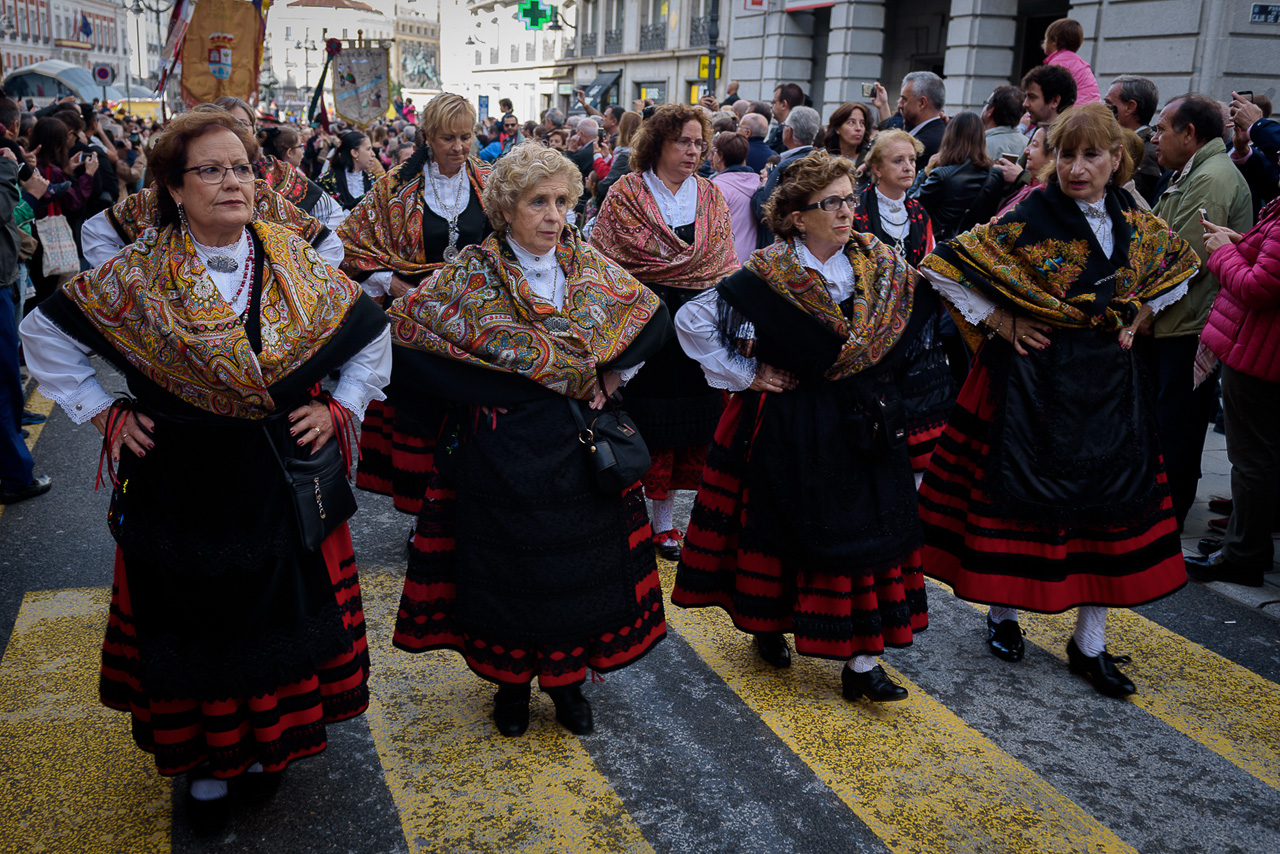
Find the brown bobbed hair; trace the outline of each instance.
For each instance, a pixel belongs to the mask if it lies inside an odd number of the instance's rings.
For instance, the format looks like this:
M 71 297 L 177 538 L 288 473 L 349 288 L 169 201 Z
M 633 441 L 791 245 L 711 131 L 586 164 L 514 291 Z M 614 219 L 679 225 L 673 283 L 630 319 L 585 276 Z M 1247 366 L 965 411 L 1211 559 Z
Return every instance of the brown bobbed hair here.
M 869 151 L 871 133 L 874 128 L 874 123 L 871 118 L 870 107 L 862 103 L 853 101 L 841 104 L 830 116 L 825 133 L 823 146 L 828 152 L 838 155 L 842 153 L 840 145 L 839 129 L 850 117 L 855 110 L 861 112 L 865 128 L 863 139 L 858 148 L 859 152 Z
M 454 93 L 442 93 L 429 101 L 420 111 L 419 122 L 421 141 L 429 147 L 431 139 L 441 132 L 455 128 L 464 128 L 471 130 L 475 126 L 477 119 L 476 109 L 462 96 Z
M 558 151 L 529 140 L 513 147 L 510 152 L 497 160 L 485 183 L 481 198 L 483 208 L 494 230 L 504 235 L 509 225 L 508 214 L 514 211 L 518 202 L 545 180 L 559 178 L 566 182 L 569 190 L 568 207 L 574 208 L 583 191 L 582 176 L 574 162 Z
M 894 129 L 879 132 L 866 156 L 865 161 L 869 171 L 872 166 L 882 167 L 889 149 L 894 143 L 903 142 L 909 143 L 917 159 L 924 151 L 924 146 L 921 142 L 906 131 Z M 873 182 L 875 181 L 874 172 L 871 172 Z
M 148 156 L 148 167 L 156 181 L 159 222 L 160 227 L 179 224 L 177 205 L 169 191 L 169 186 L 181 186 L 187 176 L 183 171 L 188 167 L 187 152 L 192 142 L 205 135 L 223 129 L 234 134 L 244 146 L 248 163 L 256 162 L 259 157 L 259 147 L 252 131 L 241 124 L 226 109 L 210 104 L 202 104 L 172 119 L 157 138 Z
M 656 167 L 660 161 L 663 148 L 667 142 L 673 142 L 680 137 L 684 127 L 689 121 L 696 121 L 701 129 L 703 141 L 709 145 L 712 137 L 710 124 L 703 110 L 690 105 L 680 104 L 668 104 L 657 108 L 652 117 L 643 122 L 632 142 L 633 150 L 628 161 L 632 172 L 644 172 Z
M 937 167 L 963 164 L 968 161 L 981 168 L 990 168 L 993 164 L 986 150 L 985 131 L 980 117 L 977 113 L 966 111 L 957 114 L 948 121 L 939 147 Z
M 791 239 L 799 234 L 799 230 L 790 216 L 809 204 L 811 195 L 822 191 L 841 177 L 847 177 L 853 187 L 855 164 L 843 156 L 834 155 L 824 150 L 817 150 L 808 155 L 797 159 L 787 165 L 774 192 L 764 206 L 763 212 L 765 221 L 774 234 L 785 239 Z
M 1047 28 L 1045 32 L 1045 39 L 1052 42 L 1056 48 L 1071 51 L 1078 51 L 1083 42 L 1083 28 L 1079 22 L 1070 18 L 1064 18 L 1053 21 Z
M 634 137 L 642 122 L 642 118 L 639 112 L 631 111 L 625 111 L 619 121 L 618 138 L 617 143 L 619 147 L 631 147 Z
M 721 132 L 713 139 L 713 146 L 720 156 L 726 167 L 735 166 L 743 164 L 749 153 L 749 142 L 747 138 L 736 132 Z
M 1065 151 L 1080 150 L 1092 147 L 1121 155 L 1119 167 L 1113 175 L 1110 185 L 1121 186 L 1128 182 L 1133 173 L 1134 163 L 1125 147 L 1125 139 L 1120 125 L 1109 109 L 1100 102 L 1070 108 L 1061 114 L 1050 126 L 1046 134 L 1046 147 L 1058 155 Z M 1047 177 L 1047 183 L 1059 183 L 1055 168 Z

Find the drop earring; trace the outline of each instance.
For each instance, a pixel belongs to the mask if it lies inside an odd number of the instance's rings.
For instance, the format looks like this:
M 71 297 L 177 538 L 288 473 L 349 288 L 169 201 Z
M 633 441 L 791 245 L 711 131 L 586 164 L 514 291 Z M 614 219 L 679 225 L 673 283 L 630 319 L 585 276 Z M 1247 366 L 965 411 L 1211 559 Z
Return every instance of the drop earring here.
M 177 207 L 181 228 L 189 231 L 189 228 L 184 207 L 181 203 L 177 203 Z

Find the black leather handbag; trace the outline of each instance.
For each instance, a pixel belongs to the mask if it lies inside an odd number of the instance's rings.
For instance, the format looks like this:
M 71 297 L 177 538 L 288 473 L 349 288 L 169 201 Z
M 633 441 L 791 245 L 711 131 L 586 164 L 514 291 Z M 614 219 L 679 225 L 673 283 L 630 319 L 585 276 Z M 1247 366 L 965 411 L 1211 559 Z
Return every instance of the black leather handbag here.
M 578 438 L 585 448 L 599 488 L 605 493 L 619 494 L 644 476 L 651 466 L 651 456 L 644 440 L 630 416 L 624 411 L 612 405 L 596 414 L 590 425 L 584 420 L 579 401 L 569 398 L 568 404 L 578 429 Z
M 281 467 L 294 508 L 298 534 L 302 545 L 309 552 L 317 551 L 327 536 L 353 516 L 357 508 L 355 498 L 347 477 L 346 467 L 336 436 L 306 459 L 283 458 L 264 424 L 264 434 Z

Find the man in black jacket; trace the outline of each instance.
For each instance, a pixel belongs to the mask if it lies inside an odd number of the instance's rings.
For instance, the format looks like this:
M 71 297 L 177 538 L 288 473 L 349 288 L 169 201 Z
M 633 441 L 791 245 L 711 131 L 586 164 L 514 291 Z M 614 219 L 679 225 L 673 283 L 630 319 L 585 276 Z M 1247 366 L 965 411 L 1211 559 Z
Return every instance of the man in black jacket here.
M 945 85 L 941 78 L 932 72 L 918 71 L 909 73 L 903 78 L 898 106 L 903 119 L 903 127 L 924 146 L 924 151 L 917 159 L 917 172 L 921 172 L 929 160 L 939 149 L 945 126 L 945 118 L 942 111 L 945 105 Z
M 805 104 L 805 96 L 800 86 L 794 83 L 784 83 L 775 88 L 771 108 L 773 117 L 778 123 L 766 140 L 766 144 L 777 153 L 782 154 L 787 148 L 783 139 L 783 128 L 792 110 Z

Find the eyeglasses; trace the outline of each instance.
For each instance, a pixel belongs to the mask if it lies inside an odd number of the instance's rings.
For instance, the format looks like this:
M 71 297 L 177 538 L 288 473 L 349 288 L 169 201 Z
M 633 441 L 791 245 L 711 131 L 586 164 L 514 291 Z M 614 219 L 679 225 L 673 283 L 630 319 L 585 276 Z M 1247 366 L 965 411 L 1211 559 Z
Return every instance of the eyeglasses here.
M 682 138 L 674 140 L 674 145 L 684 150 L 695 149 L 700 152 L 705 153 L 708 147 L 706 141 L 699 139 Z
M 799 209 L 804 211 L 820 209 L 826 212 L 838 212 L 843 206 L 847 204 L 852 212 L 855 207 L 858 198 L 854 193 L 843 197 L 834 195 L 823 199 L 816 203 L 809 204 Z
M 228 167 L 213 165 L 204 165 L 183 170 L 184 173 L 195 172 L 205 184 L 219 184 L 224 181 L 226 172 L 230 171 L 240 183 L 249 183 L 255 180 L 254 170 L 250 164 L 245 163 Z

